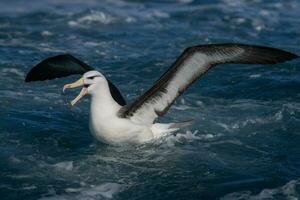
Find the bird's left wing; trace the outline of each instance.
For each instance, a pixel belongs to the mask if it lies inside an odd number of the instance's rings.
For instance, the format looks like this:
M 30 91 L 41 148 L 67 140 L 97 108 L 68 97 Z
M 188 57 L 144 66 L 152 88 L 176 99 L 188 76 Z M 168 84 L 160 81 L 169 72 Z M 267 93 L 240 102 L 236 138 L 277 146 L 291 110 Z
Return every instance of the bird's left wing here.
M 146 124 L 152 124 L 156 118 L 165 114 L 176 98 L 186 90 L 189 86 L 210 69 L 217 64 L 228 63 L 255 64 L 273 64 L 282 62 L 296 58 L 298 56 L 294 54 L 278 49 L 260 46 L 239 44 L 219 44 L 203 45 L 187 48 L 167 71 L 156 81 L 152 87 L 131 104 L 127 105 L 120 110 L 119 114 L 121 117 L 128 118 L 137 123 Z
M 25 82 L 38 81 L 49 80 L 68 76 L 78 74 L 83 74 L 88 71 L 95 70 L 95 69 L 82 61 L 69 54 L 63 54 L 47 58 L 39 63 L 30 70 L 26 76 Z M 111 81 L 107 79 L 109 84 L 110 91 L 114 100 L 122 106 L 126 105 L 126 102 L 121 93 L 118 89 Z

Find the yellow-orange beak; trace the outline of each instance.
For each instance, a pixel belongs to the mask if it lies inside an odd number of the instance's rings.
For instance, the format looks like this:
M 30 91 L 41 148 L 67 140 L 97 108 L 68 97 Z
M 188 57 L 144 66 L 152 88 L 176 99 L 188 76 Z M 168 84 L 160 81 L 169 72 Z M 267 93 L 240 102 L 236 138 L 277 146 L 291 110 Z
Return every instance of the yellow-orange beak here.
M 63 89 L 63 93 L 67 88 L 74 88 L 79 87 L 84 85 L 84 83 L 83 78 L 81 78 L 73 83 L 64 85 Z M 76 98 L 71 101 L 71 104 L 72 106 L 76 104 L 81 98 L 87 94 L 88 90 L 88 88 L 87 87 L 83 87 L 82 89 Z

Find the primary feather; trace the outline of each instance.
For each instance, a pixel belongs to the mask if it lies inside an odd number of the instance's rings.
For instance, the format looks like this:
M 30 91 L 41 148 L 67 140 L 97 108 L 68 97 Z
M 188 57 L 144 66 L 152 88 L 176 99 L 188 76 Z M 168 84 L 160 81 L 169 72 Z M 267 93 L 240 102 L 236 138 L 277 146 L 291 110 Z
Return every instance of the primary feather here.
M 299 56 L 279 49 L 260 46 L 239 44 L 233 44 L 220 44 L 202 45 L 191 47 L 186 49 L 169 69 L 155 82 L 153 86 L 131 104 L 125 106 L 119 113 L 121 117 L 128 118 L 137 123 L 146 124 L 152 124 L 157 117 L 165 114 L 176 98 L 184 92 L 190 85 L 214 66 L 218 64 L 230 63 L 249 64 L 273 64 L 291 60 Z
M 70 75 L 81 74 L 81 75 L 89 71 L 95 70 L 95 69 L 82 61 L 69 54 L 63 54 L 51 57 L 50 57 L 42 61 L 32 68 L 28 73 L 25 79 L 25 82 L 40 81 L 70 76 Z M 110 91 L 114 100 L 122 106 L 126 105 L 126 102 L 121 93 L 115 85 L 108 79 L 107 79 L 109 86 Z

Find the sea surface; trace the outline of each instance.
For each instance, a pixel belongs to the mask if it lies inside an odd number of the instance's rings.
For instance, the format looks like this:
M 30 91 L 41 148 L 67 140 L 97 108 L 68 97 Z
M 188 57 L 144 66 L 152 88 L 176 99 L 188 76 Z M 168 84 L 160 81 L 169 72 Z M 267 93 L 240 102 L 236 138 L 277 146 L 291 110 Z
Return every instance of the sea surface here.
M 296 0 L 198 0 L 166 0 L 162 1 L 116 0 L 42 0 L 9 0 L 0 0 L 0 199 L 52 200 L 143 199 L 195 199 L 220 200 L 300 199 L 300 60 L 270 66 L 256 65 L 221 65 L 211 70 L 179 98 L 161 122 L 167 122 L 193 119 L 195 124 L 168 137 L 137 146 L 109 146 L 96 141 L 88 131 L 89 99 L 84 97 L 74 108 L 69 103 L 80 91 L 75 89 L 62 94 L 62 86 L 79 78 L 75 76 L 50 81 L 25 83 L 24 76 L 36 64 L 47 57 L 65 53 L 70 53 L 90 64 L 107 76 L 118 86 L 129 103 L 146 90 L 174 61 L 186 47 L 200 44 L 234 42 L 272 46 L 300 54 L 300 1 Z

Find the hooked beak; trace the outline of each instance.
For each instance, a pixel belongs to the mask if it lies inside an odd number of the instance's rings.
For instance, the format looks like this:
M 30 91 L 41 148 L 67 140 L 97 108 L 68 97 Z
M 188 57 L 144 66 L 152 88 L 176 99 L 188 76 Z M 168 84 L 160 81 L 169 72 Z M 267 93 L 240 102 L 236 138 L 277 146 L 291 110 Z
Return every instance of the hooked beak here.
M 84 85 L 84 83 L 83 78 L 81 78 L 73 83 L 64 85 L 63 89 L 63 93 L 67 88 L 74 88 L 82 86 L 84 86 L 76 98 L 71 101 L 71 104 L 72 106 L 76 104 L 82 97 L 86 95 L 88 91 L 88 87 Z

